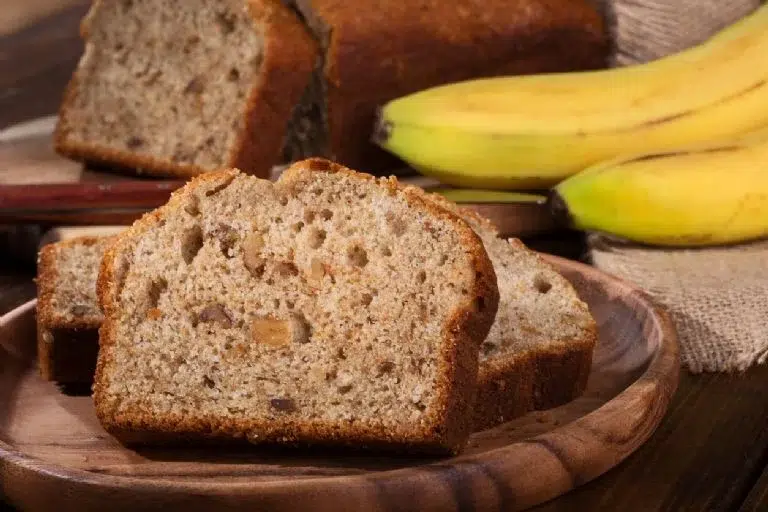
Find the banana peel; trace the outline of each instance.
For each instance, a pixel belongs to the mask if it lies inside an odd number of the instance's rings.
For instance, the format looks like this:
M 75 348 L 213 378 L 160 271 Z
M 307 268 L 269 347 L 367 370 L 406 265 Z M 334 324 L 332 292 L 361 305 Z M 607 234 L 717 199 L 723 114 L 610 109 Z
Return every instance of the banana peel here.
M 690 147 L 669 152 L 651 153 L 618 159 L 599 164 L 563 181 L 552 190 L 548 198 L 548 207 L 559 222 L 581 230 L 599 232 L 634 242 L 659 246 L 696 247 L 734 244 L 768 237 L 768 130 L 760 130 L 718 145 Z

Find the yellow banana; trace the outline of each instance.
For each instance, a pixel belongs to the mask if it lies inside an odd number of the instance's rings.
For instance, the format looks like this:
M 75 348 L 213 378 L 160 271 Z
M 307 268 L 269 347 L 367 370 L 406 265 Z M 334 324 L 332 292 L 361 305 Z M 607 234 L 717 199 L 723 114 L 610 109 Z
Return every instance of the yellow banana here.
M 594 166 L 563 181 L 554 188 L 550 197 L 550 204 L 555 213 L 568 219 L 573 227 L 581 230 L 602 232 L 640 243 L 665 246 L 693 246 L 716 245 L 747 241 L 768 236 L 768 129 L 727 144 L 619 159 Z
M 698 46 L 652 62 L 628 67 L 592 71 L 478 79 L 435 87 L 391 101 L 382 107 L 373 140 L 417 169 L 448 184 L 464 187 L 519 189 L 547 187 L 591 165 L 623 155 L 671 150 L 693 144 L 714 143 L 768 124 L 768 4 Z

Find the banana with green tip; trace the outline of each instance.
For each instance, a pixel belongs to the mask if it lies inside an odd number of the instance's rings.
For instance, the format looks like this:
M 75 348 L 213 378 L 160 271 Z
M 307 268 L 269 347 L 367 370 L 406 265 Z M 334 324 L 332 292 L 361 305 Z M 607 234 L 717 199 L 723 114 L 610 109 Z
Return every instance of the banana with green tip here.
M 550 206 L 558 217 L 567 219 L 571 226 L 581 230 L 601 232 L 632 241 L 651 245 L 688 247 L 718 245 L 750 241 L 768 236 L 768 129 L 719 145 L 691 148 L 671 152 L 640 155 L 599 164 L 565 180 L 554 188 L 549 199 Z

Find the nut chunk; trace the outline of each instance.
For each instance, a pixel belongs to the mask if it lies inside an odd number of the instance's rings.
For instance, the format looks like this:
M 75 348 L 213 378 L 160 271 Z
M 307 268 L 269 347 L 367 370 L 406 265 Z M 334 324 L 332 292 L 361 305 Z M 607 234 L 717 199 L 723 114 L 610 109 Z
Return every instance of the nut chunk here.
M 225 328 L 232 328 L 232 318 L 223 305 L 214 303 L 209 305 L 202 310 L 199 315 L 199 321 L 205 323 L 215 323 L 220 325 Z
M 279 347 L 288 346 L 294 343 L 307 343 L 309 340 L 309 327 L 305 319 L 299 315 L 293 315 L 289 319 L 259 318 L 252 321 L 251 326 L 251 335 L 253 340 L 257 343 L 273 347 Z

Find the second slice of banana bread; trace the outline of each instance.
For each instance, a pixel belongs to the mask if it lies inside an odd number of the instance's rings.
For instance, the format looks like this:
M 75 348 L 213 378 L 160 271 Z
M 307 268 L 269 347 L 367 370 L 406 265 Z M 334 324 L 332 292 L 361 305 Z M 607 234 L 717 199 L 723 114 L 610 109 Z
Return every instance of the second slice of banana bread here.
M 462 207 L 437 194 L 424 194 L 427 198 L 464 218 L 480 236 L 493 263 L 500 295 L 499 308 L 493 325 L 481 348 L 477 398 L 474 410 L 474 429 L 481 430 L 492 427 L 536 410 L 544 410 L 568 403 L 584 393 L 591 370 L 593 353 L 598 337 L 597 326 L 588 306 L 580 297 L 569 281 L 539 255 L 525 246 L 519 239 L 503 239 L 489 220 L 466 207 Z

